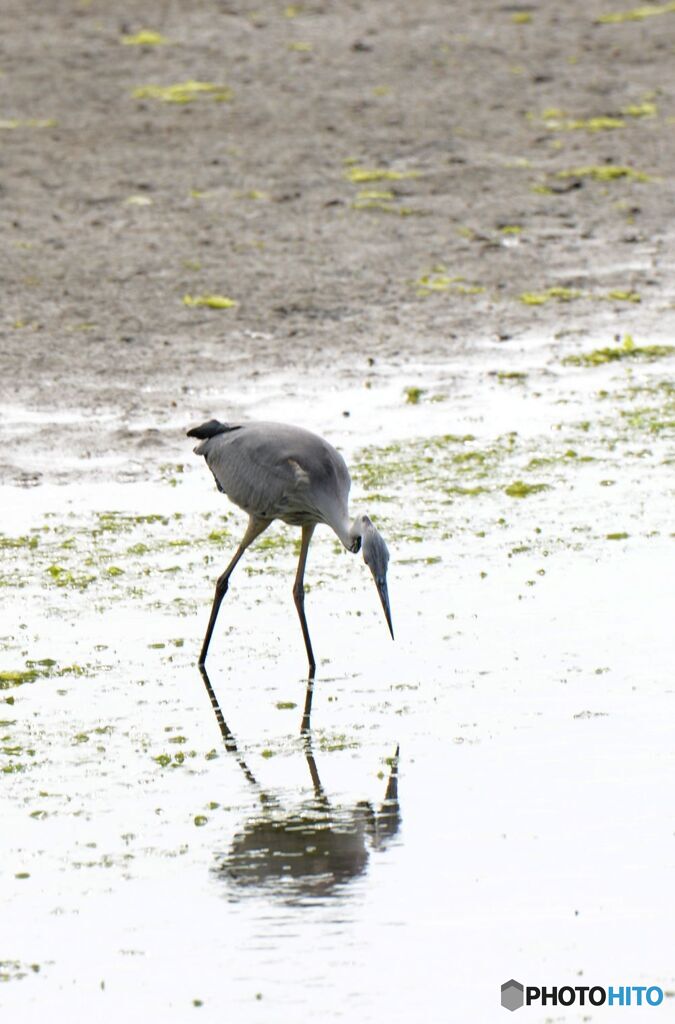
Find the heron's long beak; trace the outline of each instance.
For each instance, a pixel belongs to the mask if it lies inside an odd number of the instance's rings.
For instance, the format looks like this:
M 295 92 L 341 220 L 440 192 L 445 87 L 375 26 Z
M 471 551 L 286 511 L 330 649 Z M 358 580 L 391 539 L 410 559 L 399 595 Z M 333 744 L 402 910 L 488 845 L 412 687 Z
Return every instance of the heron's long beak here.
M 386 576 L 374 576 L 375 582 L 382 605 L 387 623 L 392 639 L 394 639 L 394 635 L 390 608 Z

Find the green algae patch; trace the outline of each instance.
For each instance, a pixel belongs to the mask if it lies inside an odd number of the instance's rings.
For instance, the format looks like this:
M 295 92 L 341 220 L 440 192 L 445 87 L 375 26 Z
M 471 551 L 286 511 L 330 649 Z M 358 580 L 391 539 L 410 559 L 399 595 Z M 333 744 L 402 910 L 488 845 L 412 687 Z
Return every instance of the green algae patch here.
M 228 102 L 232 100 L 233 94 L 232 90 L 221 84 L 191 80 L 166 86 L 148 85 L 135 88 L 132 94 L 134 99 L 152 99 L 167 103 L 178 104 L 189 104 L 201 96 L 207 96 L 218 102 Z
M 449 292 L 453 294 L 469 296 L 483 294 L 486 290 L 483 285 L 465 283 L 465 278 L 460 275 L 448 275 L 444 269 L 421 275 L 414 283 L 418 296 L 423 297 L 440 292 Z
M 596 116 L 589 118 L 572 119 L 563 123 L 560 130 L 571 131 L 575 131 L 580 130 L 594 132 L 613 130 L 625 127 L 625 122 L 623 119 L 609 116 Z
M 54 659 L 45 658 L 47 659 L 29 660 L 26 663 L 27 668 L 31 670 L 35 670 L 39 676 L 49 678 L 55 677 L 60 678 L 67 676 L 75 676 L 77 677 L 85 675 L 89 672 L 91 667 L 80 665 L 76 663 L 59 667 Z
M 155 31 L 145 29 L 133 34 L 123 35 L 120 41 L 123 45 L 134 46 L 153 46 L 164 45 L 168 43 L 167 38 Z
M 379 447 L 370 447 L 359 452 L 353 464 L 353 476 L 366 493 L 378 494 L 391 490 L 398 496 L 402 488 L 415 485 L 442 498 L 453 485 L 475 487 L 496 470 L 512 450 L 515 435 L 502 435 L 483 448 L 475 447 L 475 436 L 447 434 L 401 442 Z
M 573 354 L 565 357 L 562 361 L 564 365 L 581 366 L 591 367 L 624 360 L 637 360 L 652 362 L 675 354 L 675 346 L 669 345 L 636 345 L 630 335 L 625 335 L 622 345 L 600 348 L 587 353 Z
M 0 119 L 0 130 L 12 130 L 22 128 L 32 128 L 37 129 L 55 127 L 58 122 L 53 119 Z
M 486 288 L 481 285 L 469 285 L 457 284 L 454 289 L 454 292 L 459 295 L 471 296 L 480 295 L 486 292 Z
M 553 286 L 542 292 L 523 292 L 518 297 L 520 302 L 526 305 L 542 305 L 552 300 L 567 302 L 584 297 L 583 293 L 579 290 L 558 286 Z
M 49 658 L 34 660 L 27 660 L 23 669 L 8 670 L 0 671 L 0 690 L 7 689 L 27 683 L 31 683 L 41 678 L 60 678 L 71 675 L 78 676 L 86 674 L 87 668 L 75 664 L 59 667 L 56 660 Z
M 229 529 L 219 529 L 217 530 L 212 530 L 206 539 L 210 542 L 219 543 L 225 540 L 229 540 L 231 536 Z
M 422 210 L 418 210 L 411 207 L 398 205 L 394 202 L 389 202 L 381 200 L 360 200 L 358 199 L 351 204 L 353 210 L 360 211 L 377 211 L 403 217 L 410 216 L 425 216 L 426 212 Z
M 641 296 L 637 292 L 615 289 L 610 291 L 605 295 L 601 296 L 601 298 L 614 301 L 637 303 L 641 303 Z
M 127 550 L 127 554 L 132 555 L 143 555 L 148 554 L 152 549 L 144 543 L 140 542 L 130 546 Z
M 575 460 L 581 463 L 596 461 L 594 456 L 586 455 L 579 455 L 575 450 L 569 449 L 560 454 L 548 456 L 535 456 L 531 458 L 525 469 L 529 472 L 539 469 L 567 463 L 571 460 Z
M 556 132 L 568 132 L 581 131 L 594 132 L 611 131 L 625 127 L 625 120 L 618 117 L 601 115 L 588 118 L 578 118 L 568 117 L 562 110 L 553 109 L 544 111 L 537 119 L 536 115 L 528 114 L 528 119 L 541 121 L 548 130 Z
M 621 531 L 606 534 L 606 540 L 623 540 L 629 538 L 629 533 Z
M 650 118 L 656 116 L 657 112 L 656 104 L 650 101 L 645 101 L 639 104 L 631 104 L 623 108 L 621 112 L 623 115 L 634 118 Z
M 627 123 L 626 118 L 654 117 L 656 113 L 656 105 L 648 99 L 641 103 L 630 104 L 620 110 L 619 114 L 605 115 L 599 115 L 588 117 L 576 117 L 559 108 L 547 108 L 538 115 L 530 112 L 525 115 L 528 120 L 542 125 L 548 130 L 554 132 L 568 132 L 583 131 L 595 133 L 618 130 L 626 127 Z
M 140 207 L 147 206 L 152 206 L 153 202 L 150 196 L 128 196 L 124 201 L 124 206 L 136 206 Z
M 173 768 L 182 767 L 185 763 L 186 758 L 193 758 L 197 756 L 195 751 L 185 752 L 180 750 L 172 755 L 165 753 L 160 754 L 152 758 L 160 767 L 164 768 L 169 767 Z
M 404 389 L 404 393 L 406 397 L 406 404 L 419 404 L 423 396 L 427 390 L 416 386 L 409 386 Z
M 550 489 L 550 485 L 543 483 L 528 483 L 521 480 L 517 480 L 504 488 L 504 491 L 509 497 L 522 498 L 545 491 Z
M 378 181 L 395 181 L 415 178 L 419 177 L 421 172 L 416 170 L 402 171 L 397 171 L 384 168 L 370 168 L 358 166 L 352 166 L 345 173 L 345 177 L 354 184 L 362 184 Z
M 38 537 L 34 535 L 30 536 L 9 537 L 4 535 L 0 535 L 0 549 L 18 549 L 25 548 L 33 550 L 38 547 L 39 541 Z
M 255 549 L 257 552 L 276 553 L 284 551 L 299 554 L 300 548 L 300 541 L 295 538 L 295 535 L 286 530 L 275 530 L 277 531 L 267 533 L 255 541 Z
M 633 431 L 645 431 L 653 435 L 658 435 L 666 431 L 675 431 L 675 385 L 669 380 L 661 380 L 656 385 L 631 387 L 622 397 L 630 402 L 634 399 L 649 400 L 651 404 L 621 409 L 620 414 L 624 421 Z
M 540 292 L 522 292 L 518 297 L 519 301 L 526 305 L 534 306 L 543 305 L 550 301 L 568 302 L 581 299 L 637 303 L 641 302 L 641 296 L 632 290 L 613 289 L 606 293 L 586 293 L 580 290 L 559 286 L 552 286 Z
M 32 682 L 37 679 L 40 673 L 34 669 L 26 669 L 22 670 L 8 670 L 0 671 L 0 690 L 7 689 L 12 687 L 21 685 L 28 682 Z
M 183 298 L 183 304 L 188 307 L 205 307 L 215 309 L 229 309 L 237 306 L 237 301 L 225 296 L 216 294 L 191 296 L 187 293 Z
M 459 485 L 455 485 L 445 488 L 445 493 L 450 496 L 465 497 L 476 497 L 490 492 L 490 488 L 483 485 L 477 485 L 472 487 Z
M 382 201 L 386 202 L 395 200 L 395 196 L 393 192 L 389 190 L 368 189 L 364 190 L 360 190 L 357 195 L 357 201 Z
M 595 181 L 605 183 L 623 179 L 638 182 L 650 182 L 655 179 L 646 173 L 626 165 L 619 165 L 608 164 L 604 165 L 586 165 L 558 171 L 555 176 L 559 179 L 582 178 L 589 178 Z
M 426 290 L 427 292 L 448 290 L 452 285 L 464 282 L 465 278 L 460 275 L 450 276 L 444 273 L 431 273 L 423 275 L 414 282 L 418 288 Z
M 595 21 L 600 24 L 615 24 L 633 21 L 640 21 L 645 19 L 670 13 L 675 13 L 675 2 L 668 2 L 660 4 L 650 4 L 642 5 L 624 12 L 612 13 L 599 16 Z
M 130 532 L 138 525 L 151 525 L 159 523 L 165 527 L 169 522 L 169 517 L 158 513 L 141 514 L 137 515 L 114 511 L 96 512 L 98 526 L 92 531 L 95 537 L 100 533 Z
M 61 565 L 53 564 L 47 568 L 46 572 L 57 587 L 84 590 L 97 578 L 93 575 L 89 575 L 82 573 L 77 573 Z
M 29 964 L 25 964 L 19 961 L 5 960 L 0 960 L 0 982 L 5 982 L 22 979 L 30 975 L 30 973 L 36 974 L 40 972 L 40 965 L 36 963 Z M 14 877 L 21 880 L 29 878 L 30 874 L 27 872 L 16 872 Z
M 321 733 L 318 737 L 318 747 L 321 752 L 327 753 L 343 751 L 353 749 L 357 749 L 360 745 L 359 741 L 355 739 L 351 739 L 344 733 Z

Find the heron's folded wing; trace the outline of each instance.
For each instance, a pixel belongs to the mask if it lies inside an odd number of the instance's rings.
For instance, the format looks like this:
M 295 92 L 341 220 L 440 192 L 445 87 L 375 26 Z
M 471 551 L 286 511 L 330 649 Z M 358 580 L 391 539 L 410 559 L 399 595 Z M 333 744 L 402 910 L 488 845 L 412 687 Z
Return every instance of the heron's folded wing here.
M 295 507 L 302 499 L 303 494 L 307 489 L 307 479 L 284 449 L 280 449 L 268 440 L 241 432 L 219 435 L 204 443 L 206 461 L 214 476 L 219 487 L 237 505 L 249 513 L 264 518 L 280 518 L 287 513 L 289 506 Z

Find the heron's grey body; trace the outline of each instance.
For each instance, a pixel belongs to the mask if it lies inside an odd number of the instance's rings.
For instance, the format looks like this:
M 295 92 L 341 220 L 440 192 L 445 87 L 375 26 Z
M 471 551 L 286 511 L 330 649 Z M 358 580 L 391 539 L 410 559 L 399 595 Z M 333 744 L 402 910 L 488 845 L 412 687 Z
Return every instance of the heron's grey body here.
M 375 579 L 389 628 L 393 635 L 386 580 L 388 551 L 384 541 L 367 516 L 359 516 L 350 524 L 348 502 L 351 481 L 345 461 L 337 450 L 321 437 L 299 427 L 263 421 L 227 424 L 213 419 L 189 431 L 188 435 L 201 439 L 195 454 L 203 455 L 220 491 L 249 515 L 248 529 L 230 564 L 218 581 L 210 620 L 200 657 L 200 664 L 204 664 L 219 607 L 227 588 L 230 574 L 248 546 L 276 519 L 302 528 L 302 545 L 293 594 L 300 619 L 311 671 L 315 666 L 304 610 L 304 572 L 309 544 L 315 526 L 322 523 L 330 526 L 348 551 L 357 552 L 363 544 L 363 556 Z
M 302 428 L 262 421 L 234 425 L 220 425 L 228 428 L 204 440 L 195 449 L 196 454 L 204 456 L 220 490 L 235 504 L 252 516 L 267 520 L 280 519 L 289 525 L 302 526 L 308 524 L 326 523 L 332 527 L 341 539 L 346 539 L 349 528 L 348 499 L 351 481 L 344 459 L 334 448 L 321 438 Z

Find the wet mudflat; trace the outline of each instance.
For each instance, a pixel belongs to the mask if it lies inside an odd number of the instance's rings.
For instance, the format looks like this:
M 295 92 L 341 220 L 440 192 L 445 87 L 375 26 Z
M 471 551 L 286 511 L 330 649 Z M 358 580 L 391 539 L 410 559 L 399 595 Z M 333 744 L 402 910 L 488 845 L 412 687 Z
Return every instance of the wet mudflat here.
M 275 527 L 245 556 L 226 598 L 207 667 L 225 722 L 220 726 L 195 663 L 215 580 L 243 528 L 245 517 L 227 506 L 187 441 L 172 462 L 150 469 L 147 482 L 2 489 L 2 588 L 3 972 L 2 1004 L 26 1021 L 69 1011 L 75 997 L 83 1013 L 182 1020 L 193 1010 L 216 1020 L 225 996 L 238 1021 L 279 1020 L 289 1012 L 332 1020 L 435 1019 L 442 1005 L 495 1014 L 495 985 L 508 978 L 627 979 L 673 987 L 668 951 L 674 862 L 669 805 L 675 774 L 669 711 L 672 701 L 672 493 L 672 350 L 620 340 L 599 351 L 575 341 L 558 353 L 532 340 L 505 362 L 500 346 L 483 345 L 451 366 L 421 365 L 360 390 L 320 390 L 311 427 L 332 432 L 352 467 L 355 503 L 377 517 L 394 556 L 389 580 L 397 642 L 390 642 L 367 569 L 322 529 L 311 548 L 307 608 L 319 664 L 307 728 L 304 651 L 290 592 L 300 531 Z M 266 414 L 293 422 L 307 405 L 303 394 L 271 403 Z M 382 425 L 363 446 L 366 423 Z
M 0 402 L 0 1007 L 9 1021 L 232 1020 L 237 1022 L 501 1020 L 500 983 L 660 985 L 673 1000 L 673 582 L 673 122 L 672 3 L 626 6 L 607 0 L 561 5 L 435 0 L 285 4 L 199 0 L 187 5 L 59 0 L 38 11 L 9 0 L 0 9 Z M 209 417 L 287 420 L 321 432 L 342 450 L 353 472 L 353 511 L 368 510 L 389 543 L 393 644 L 367 568 L 319 528 L 307 565 L 307 613 L 319 665 L 309 708 L 304 649 L 291 594 L 300 532 L 279 525 L 263 535 L 238 567 L 223 605 L 204 680 L 195 667 L 216 580 L 245 528 L 185 439 L 186 428 Z M 608 1020 L 609 1009 L 545 1007 L 533 1020 Z

